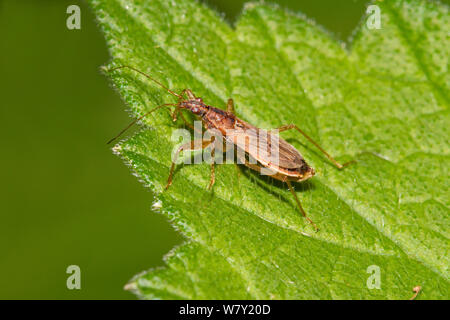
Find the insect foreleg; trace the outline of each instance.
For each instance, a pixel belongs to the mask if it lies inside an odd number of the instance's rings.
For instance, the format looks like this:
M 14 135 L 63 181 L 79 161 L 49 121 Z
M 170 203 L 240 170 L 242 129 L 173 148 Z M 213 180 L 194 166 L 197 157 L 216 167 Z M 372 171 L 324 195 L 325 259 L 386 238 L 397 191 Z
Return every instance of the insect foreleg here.
M 179 114 L 182 119 L 187 126 L 193 130 L 198 132 L 198 130 L 196 130 L 196 129 L 192 124 L 188 122 L 186 118 L 184 116 L 181 110 L 179 110 Z M 176 120 L 177 119 L 173 120 L 176 121 Z M 201 131 L 200 133 L 202 133 Z
M 354 162 L 357 162 L 354 160 L 350 161 L 343 164 L 341 164 L 338 162 L 330 155 L 317 143 L 310 137 L 304 132 L 295 125 L 293 124 L 288 124 L 290 125 L 285 125 L 273 130 L 277 130 L 280 132 L 286 131 L 291 129 L 295 129 L 299 132 L 309 141 L 314 145 L 332 162 L 337 168 L 341 169 Z
M 172 162 L 168 179 L 167 184 L 165 188 L 166 191 L 170 186 L 172 184 L 173 174 L 179 154 L 180 152 L 185 151 L 190 151 L 201 150 L 209 146 L 212 142 L 211 140 L 191 140 L 193 141 L 191 141 L 180 146 L 177 150 L 172 161 Z M 201 141 L 201 147 L 199 148 L 198 146 L 200 141 Z
M 180 96 L 184 96 L 182 95 L 186 94 L 190 100 L 192 100 L 196 98 L 192 91 L 189 89 L 184 89 L 180 94 Z
M 306 213 L 301 205 L 301 204 L 291 184 L 288 180 L 285 180 L 286 184 L 287 184 L 290 191 L 294 197 L 297 204 L 300 210 L 300 211 L 305 218 L 313 225 L 316 230 L 317 231 L 318 231 L 318 227 L 315 224 L 306 214 Z

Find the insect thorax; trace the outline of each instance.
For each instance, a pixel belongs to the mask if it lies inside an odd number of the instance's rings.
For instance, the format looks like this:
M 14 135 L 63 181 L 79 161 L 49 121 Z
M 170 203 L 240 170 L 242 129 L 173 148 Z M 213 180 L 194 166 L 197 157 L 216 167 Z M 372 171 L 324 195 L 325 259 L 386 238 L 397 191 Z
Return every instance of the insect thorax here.
M 207 106 L 209 110 L 206 114 L 202 117 L 207 127 L 211 129 L 217 129 L 222 132 L 223 135 L 226 135 L 226 130 L 233 130 L 235 127 L 236 119 L 234 115 L 229 113 L 225 111 L 211 106 Z

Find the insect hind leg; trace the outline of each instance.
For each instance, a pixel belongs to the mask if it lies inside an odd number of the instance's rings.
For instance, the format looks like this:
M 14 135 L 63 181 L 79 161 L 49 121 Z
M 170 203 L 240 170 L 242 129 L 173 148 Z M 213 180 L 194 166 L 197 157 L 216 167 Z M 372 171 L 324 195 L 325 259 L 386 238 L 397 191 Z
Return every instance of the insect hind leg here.
M 291 184 L 288 180 L 284 180 L 283 182 L 287 184 L 290 191 L 294 197 L 295 200 L 301 213 L 308 222 L 315 228 L 316 232 L 319 230 L 315 223 L 307 216 Z M 256 171 L 260 172 L 261 168 L 261 167 L 256 164 L 252 164 L 244 157 L 239 157 L 240 162 L 249 168 Z
M 328 153 L 317 143 L 310 137 L 304 132 L 294 124 L 288 124 L 272 130 L 277 130 L 280 132 L 286 131 L 292 129 L 294 129 L 301 133 L 304 137 L 321 151 L 338 169 L 341 169 L 351 164 L 356 162 L 356 160 L 352 160 L 342 164 L 337 161 Z

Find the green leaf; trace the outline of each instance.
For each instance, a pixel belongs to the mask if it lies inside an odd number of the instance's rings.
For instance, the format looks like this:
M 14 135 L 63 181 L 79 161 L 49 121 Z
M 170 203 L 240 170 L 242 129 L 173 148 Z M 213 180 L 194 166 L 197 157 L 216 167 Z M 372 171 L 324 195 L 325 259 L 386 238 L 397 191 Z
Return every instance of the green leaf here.
M 179 142 L 170 140 L 172 132 L 184 124 L 180 121 L 173 123 L 167 110 L 161 109 L 143 120 L 146 129 L 113 148 L 155 194 L 155 205 L 188 240 L 168 254 L 165 267 L 145 272 L 135 277 L 126 287 L 142 298 L 234 299 L 408 299 L 414 286 L 423 287 L 418 299 L 449 299 L 449 148 L 448 141 L 450 124 L 448 111 L 450 78 L 448 70 L 450 19 L 447 7 L 436 2 L 420 1 L 393 1 L 375 2 L 381 8 L 381 29 L 368 29 L 364 18 L 348 48 L 305 17 L 268 4 L 248 3 L 235 28 L 230 27 L 213 11 L 193 0 L 161 1 L 91 0 L 108 43 L 113 59 L 108 68 L 125 64 L 150 74 L 176 92 L 188 87 L 209 105 L 223 108 L 228 97 L 235 99 L 237 116 L 261 128 L 274 128 L 294 122 L 340 161 L 358 158 L 358 164 L 337 171 L 318 151 L 295 132 L 286 132 L 281 135 L 299 149 L 318 174 L 312 179 L 295 187 L 306 211 L 321 229 L 316 233 L 300 214 L 286 186 L 232 163 L 216 167 L 216 183 L 212 191 L 208 191 L 209 164 L 177 166 L 172 187 L 162 192 L 168 177 L 172 150 Z M 136 72 L 122 69 L 107 73 L 136 118 L 160 103 L 177 102 L 172 96 Z M 379 266 L 380 289 L 369 289 L 370 267 Z

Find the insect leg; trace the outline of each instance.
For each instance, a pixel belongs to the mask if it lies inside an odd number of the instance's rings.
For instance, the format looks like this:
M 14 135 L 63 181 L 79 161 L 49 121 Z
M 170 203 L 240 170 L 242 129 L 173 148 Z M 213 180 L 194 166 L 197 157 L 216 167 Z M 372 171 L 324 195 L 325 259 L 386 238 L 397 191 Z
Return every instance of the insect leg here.
M 189 89 L 184 89 L 180 94 L 180 96 L 184 96 L 182 95 L 186 94 L 190 100 L 192 100 L 196 98 L 192 91 Z
M 195 127 L 190 123 L 187 120 L 184 116 L 181 110 L 179 110 L 179 114 L 182 119 L 187 126 L 193 130 L 196 131 Z
M 208 188 L 210 190 L 215 182 L 215 149 L 214 144 L 211 151 L 211 158 L 212 160 L 211 165 L 211 169 L 210 182 Z M 214 143 L 215 139 L 215 136 L 212 136 L 211 143 Z
M 421 290 L 421 286 L 417 286 L 413 288 L 414 295 L 408 300 L 414 300 L 417 296 Z
M 259 172 L 261 171 L 261 167 L 256 164 L 253 164 L 248 161 L 244 156 L 241 156 L 237 155 L 238 158 L 240 162 L 240 164 L 243 164 L 249 168 L 255 171 Z
M 183 101 L 184 97 L 184 95 L 187 95 L 189 99 L 194 99 L 195 97 L 191 90 L 189 89 L 185 89 L 181 91 L 178 96 L 179 98 L 179 103 L 176 108 L 171 115 L 174 122 L 176 122 L 178 114 L 181 113 L 180 103 Z M 191 128 L 193 127 L 189 125 Z
M 308 222 L 312 224 L 316 231 L 318 231 L 319 230 L 315 223 L 306 215 L 306 213 L 301 205 L 301 204 L 291 184 L 288 180 L 285 180 L 286 183 L 296 202 L 302 215 L 306 218 Z M 251 169 L 259 172 L 262 169 L 257 164 L 253 164 L 249 163 L 245 157 L 239 157 L 239 159 L 243 164 Z
M 170 115 L 171 115 L 172 121 L 175 122 L 177 121 L 178 113 L 180 113 L 180 108 L 177 104 L 177 106 Z
M 180 152 L 185 151 L 191 151 L 203 149 L 210 145 L 212 141 L 210 140 L 201 140 L 201 144 L 202 143 L 200 148 L 199 148 L 195 145 L 198 144 L 199 140 L 193 140 L 189 142 L 182 145 L 178 148 L 172 161 L 172 162 L 168 179 L 167 184 L 165 188 L 166 191 L 172 183 L 173 175 L 174 170 L 176 165 L 176 161 Z
M 227 102 L 227 112 L 234 114 L 235 114 L 234 105 L 233 99 L 229 98 Z
M 314 145 L 332 162 L 337 168 L 341 169 L 352 163 L 357 162 L 354 160 L 352 160 L 343 164 L 341 164 L 338 162 L 330 155 L 318 144 L 304 132 L 295 125 L 293 124 L 288 124 L 290 125 L 285 125 L 280 127 L 274 130 L 278 130 L 280 132 L 292 129 L 296 129 L 299 132 L 309 141 Z
M 318 228 L 312 220 L 308 217 L 307 216 L 293 188 L 291 184 L 288 180 L 285 180 L 286 184 L 287 184 L 290 191 L 294 197 L 297 204 L 300 210 L 300 211 L 305 218 L 311 223 L 316 230 L 316 231 L 320 230 Z

